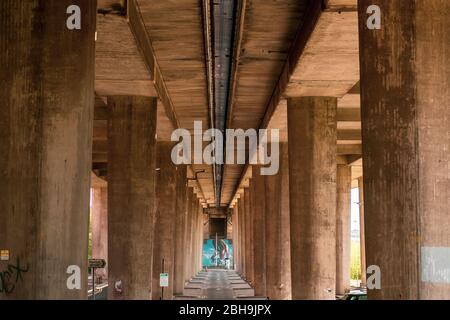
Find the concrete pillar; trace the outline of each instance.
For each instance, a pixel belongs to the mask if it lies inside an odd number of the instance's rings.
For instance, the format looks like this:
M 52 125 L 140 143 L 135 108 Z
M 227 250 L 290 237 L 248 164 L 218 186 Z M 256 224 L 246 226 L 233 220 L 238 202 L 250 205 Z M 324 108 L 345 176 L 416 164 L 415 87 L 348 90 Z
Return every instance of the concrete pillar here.
M 175 232 L 177 204 L 177 181 L 177 168 L 171 159 L 171 154 L 174 144 L 171 142 L 157 142 L 157 183 L 156 190 L 157 200 L 155 220 L 155 229 L 158 232 L 154 235 L 153 258 L 152 300 L 171 300 L 173 296 L 174 274 L 175 244 Z M 159 281 L 161 273 L 168 273 L 169 277 L 169 285 L 162 290 Z
M 193 202 L 192 206 L 191 227 L 191 234 L 190 239 L 191 237 L 190 246 L 190 251 L 191 253 L 189 257 L 190 271 L 190 278 L 194 277 L 196 274 L 196 256 L 197 252 L 196 247 L 196 241 L 198 229 L 197 221 L 198 213 L 198 207 L 199 203 L 196 195 L 195 193 L 192 200 Z
M 245 259 L 246 263 L 246 272 L 245 277 L 248 282 L 253 285 L 254 281 L 254 255 L 253 251 L 254 243 L 252 227 L 253 225 L 253 216 L 250 203 L 251 203 L 250 192 L 250 188 L 244 188 L 244 197 L 243 204 L 244 202 L 245 230 L 245 245 L 246 255 Z
M 351 167 L 347 165 L 337 165 L 337 176 L 336 180 L 337 188 L 336 221 L 336 294 L 342 295 L 350 290 L 350 273 L 351 251 L 351 182 L 352 178 L 351 171 Z
M 290 258 L 289 203 L 289 187 L 288 152 L 287 143 L 280 143 L 280 169 L 277 175 L 269 176 L 265 176 L 265 193 L 266 205 L 265 215 L 266 223 L 265 227 L 266 237 L 266 273 L 267 295 L 271 300 L 287 300 L 291 298 Z
M 449 234 L 450 192 L 449 172 L 450 144 L 448 137 L 450 119 L 450 63 L 450 2 L 446 0 L 416 1 L 377 1 L 381 14 L 380 30 L 369 30 L 366 22 L 368 18 L 367 9 L 374 1 L 359 0 L 361 56 L 361 97 L 362 107 L 365 209 L 366 257 L 368 266 L 377 265 L 381 270 L 381 290 L 369 290 L 369 299 L 450 299 L 450 238 Z
M 245 241 L 246 237 L 245 230 L 245 222 L 246 224 L 245 217 L 244 196 L 243 192 L 238 200 L 237 204 L 239 221 L 238 240 L 240 265 L 240 269 L 239 273 L 243 276 L 245 277 L 246 273 L 246 252 Z
M 108 97 L 108 105 L 110 112 L 108 123 L 109 146 L 108 161 L 108 221 L 109 299 L 151 299 L 152 270 L 153 228 L 155 208 L 155 180 L 156 142 L 155 144 L 157 99 L 144 97 Z
M 255 295 L 260 296 L 266 296 L 266 241 L 265 237 L 266 219 L 265 177 L 260 174 L 261 166 L 253 166 L 252 170 L 251 189 L 251 207 L 253 220 L 252 229 L 252 236 L 254 260 L 254 280 L 253 284 L 255 291 Z
M 174 294 L 179 295 L 183 295 L 184 283 L 185 245 L 185 226 L 187 215 L 187 167 L 184 165 L 177 166 L 176 189 L 176 209 L 175 242 L 175 253 L 174 276 Z
M 198 233 L 199 239 L 198 248 L 199 252 L 198 259 L 198 268 L 197 272 L 201 271 L 202 267 L 203 244 L 203 234 L 204 236 L 203 229 L 203 207 L 201 203 L 199 205 L 199 229 Z
M 0 212 L 0 249 L 8 252 L 9 260 L 0 261 L 0 271 L 18 267 L 22 272 L 13 271 L 9 281 L 5 281 L 0 289 L 0 299 L 85 299 L 87 295 L 87 262 L 89 207 L 89 196 L 94 96 L 94 42 L 96 7 L 95 1 L 83 0 L 76 1 L 83 9 L 81 13 L 81 30 L 72 31 L 66 28 L 66 9 L 74 1 L 62 0 L 35 1 L 5 0 L 0 2 L 0 100 L 0 201 L 2 208 Z M 71 290 L 67 287 L 68 271 L 76 269 L 81 278 Z
M 363 177 L 358 178 L 359 200 L 359 207 L 360 229 L 360 255 L 361 277 L 361 286 L 365 287 L 367 283 L 367 275 L 366 258 L 365 237 L 365 233 L 364 210 L 364 192 Z
M 237 204 L 235 207 L 231 209 L 232 214 L 231 218 L 232 222 L 232 234 L 233 254 L 233 266 L 236 271 L 239 272 L 239 268 L 238 263 L 239 265 L 239 261 L 238 254 L 239 256 L 238 239 L 237 233 L 238 225 L 238 211 Z
M 195 194 L 193 192 L 193 188 L 189 187 L 187 191 L 187 214 L 185 226 L 185 264 L 184 262 L 185 269 L 184 274 L 185 272 L 185 282 L 191 280 L 192 271 L 191 273 L 192 267 L 191 263 L 192 249 L 192 244 L 191 246 L 192 239 L 192 235 L 193 225 L 192 225 L 194 201 Z
M 104 185 L 97 185 L 92 188 L 92 218 L 91 222 L 92 228 L 92 258 L 97 259 L 104 259 L 107 263 L 105 268 L 101 269 L 96 269 L 96 278 L 100 281 L 107 280 L 108 276 L 108 215 L 107 204 L 108 200 L 107 185 L 105 181 Z
M 198 212 L 197 225 L 196 244 L 196 252 L 197 252 L 195 264 L 196 268 L 195 273 L 196 275 L 200 270 L 200 265 L 201 247 L 201 230 L 200 225 L 201 227 L 201 223 L 200 216 L 201 218 L 200 212 Z
M 288 100 L 289 169 L 290 210 L 291 220 L 291 245 L 292 299 L 335 299 L 336 253 L 336 148 L 337 131 L 336 119 L 337 99 L 325 97 L 303 97 Z
M 194 215 L 194 219 L 193 224 L 194 222 L 193 237 L 193 244 L 192 242 L 193 248 L 192 262 L 193 270 L 192 275 L 193 277 L 197 274 L 198 270 L 197 271 L 198 263 L 198 258 L 199 252 L 198 248 L 199 244 L 199 201 L 197 197 L 196 200 Z

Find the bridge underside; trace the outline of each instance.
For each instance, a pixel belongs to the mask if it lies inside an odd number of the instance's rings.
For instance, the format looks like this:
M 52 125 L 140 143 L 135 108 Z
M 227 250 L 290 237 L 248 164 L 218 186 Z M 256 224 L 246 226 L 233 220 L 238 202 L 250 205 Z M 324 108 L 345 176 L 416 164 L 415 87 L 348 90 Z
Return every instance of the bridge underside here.
M 413 1 L 370 0 L 174 0 L 45 0 L 1 0 L 0 5 L 0 179 L 0 272 L 15 270 L 8 279 L 1 277 L 0 299 L 87 299 L 92 279 L 88 279 L 89 258 L 104 259 L 107 267 L 95 270 L 95 278 L 108 288 L 108 299 L 180 299 L 192 296 L 207 298 L 334 299 L 355 287 L 368 290 L 368 299 L 450 299 L 450 107 L 450 2 L 446 0 Z M 241 133 L 236 141 L 225 137 L 228 129 Z M 267 129 L 268 141 L 256 136 Z M 263 164 L 262 151 L 270 151 Z

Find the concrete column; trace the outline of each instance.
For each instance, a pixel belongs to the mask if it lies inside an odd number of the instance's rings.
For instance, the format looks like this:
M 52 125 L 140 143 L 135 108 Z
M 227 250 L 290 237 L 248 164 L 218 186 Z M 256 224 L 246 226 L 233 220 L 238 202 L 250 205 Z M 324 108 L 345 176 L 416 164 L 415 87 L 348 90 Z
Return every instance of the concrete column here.
M 172 142 L 157 142 L 157 166 L 159 170 L 157 170 L 157 184 L 156 188 L 157 202 L 155 220 L 155 229 L 158 232 L 154 235 L 153 258 L 152 300 L 171 300 L 173 296 L 175 248 L 175 234 L 177 203 L 177 181 L 177 168 L 171 160 L 171 152 L 174 145 Z M 169 285 L 163 291 L 159 282 L 161 273 L 169 273 Z
M 251 204 L 253 220 L 252 231 L 252 236 L 254 260 L 254 280 L 253 284 L 255 291 L 255 295 L 260 296 L 266 296 L 266 240 L 265 236 L 266 224 L 266 216 L 265 181 L 265 177 L 260 174 L 261 166 L 253 166 L 252 170 L 251 191 Z
M 335 299 L 336 255 L 336 145 L 337 131 L 336 119 L 337 99 L 325 97 L 303 97 L 288 100 L 289 167 L 290 212 L 291 220 L 291 245 L 292 299 Z
M 92 218 L 91 222 L 92 228 L 92 258 L 97 259 L 104 259 L 107 263 L 106 267 L 102 269 L 96 269 L 96 278 L 101 281 L 107 280 L 108 276 L 108 214 L 107 205 L 108 199 L 107 186 L 105 181 L 104 185 L 98 185 L 92 188 Z
M 351 182 L 352 178 L 351 171 L 351 167 L 347 165 L 337 165 L 337 176 L 336 180 L 337 188 L 336 219 L 336 293 L 342 295 L 350 290 L 350 272 L 351 250 Z
M 108 221 L 109 299 L 151 299 L 153 234 L 153 228 L 155 209 L 155 181 L 156 141 L 155 143 L 157 99 L 144 97 L 127 97 L 108 97 L 108 105 L 110 112 L 108 123 L 109 146 L 108 161 Z
M 185 269 L 184 274 L 185 272 L 185 282 L 190 280 L 192 272 L 191 273 L 192 267 L 191 263 L 192 249 L 191 243 L 192 241 L 192 233 L 193 227 L 192 225 L 194 201 L 195 194 L 193 192 L 193 188 L 189 187 L 187 191 L 187 214 L 185 226 L 185 264 L 184 262 Z
M 448 137 L 450 118 L 450 66 L 450 2 L 446 0 L 416 1 L 377 1 L 381 14 L 380 30 L 369 30 L 366 22 L 368 18 L 367 9 L 374 1 L 359 0 L 361 58 L 361 86 L 365 204 L 366 259 L 368 266 L 377 265 L 381 270 L 381 290 L 369 290 L 369 299 L 450 299 L 450 238 L 449 234 L 450 182 L 449 173 L 450 143 Z
M 200 202 L 201 201 L 199 201 L 197 213 L 198 214 L 197 221 L 197 234 L 196 232 L 197 240 L 196 244 L 197 254 L 195 263 L 196 269 L 195 274 L 197 274 L 201 269 L 201 263 L 202 249 L 203 229 L 203 216 L 202 218 L 203 212 L 203 208 Z
M 244 194 L 242 193 L 240 198 L 238 200 L 237 204 L 239 221 L 238 238 L 239 254 L 240 264 L 240 269 L 239 273 L 243 276 L 245 277 L 246 271 L 246 257 L 245 236 L 246 238 L 245 231 L 245 217 L 244 198 Z
M 198 261 L 198 272 L 201 271 L 202 267 L 202 263 L 203 245 L 203 234 L 204 236 L 203 229 L 203 207 L 201 203 L 199 205 L 199 241 L 198 248 L 199 252 Z
M 196 205 L 195 207 L 196 209 L 194 213 L 194 218 L 193 243 L 193 257 L 192 255 L 193 261 L 192 260 L 193 269 L 192 276 L 196 275 L 198 271 L 198 267 L 199 247 L 199 201 L 197 197 L 196 200 Z
M 290 257 L 289 194 L 288 150 L 286 142 L 280 145 L 280 170 L 277 175 L 269 176 L 265 176 L 265 187 L 266 211 L 265 209 L 266 221 L 265 229 L 266 235 L 266 272 L 267 296 L 272 300 L 287 300 L 291 298 Z
M 364 192 L 363 177 L 358 178 L 359 200 L 359 207 L 360 229 L 360 254 L 361 276 L 361 286 L 366 286 L 367 282 L 367 273 L 366 260 L 365 237 L 365 233 L 364 210 Z
M 253 216 L 250 203 L 251 203 L 250 192 L 250 188 L 244 188 L 244 198 L 243 203 L 244 201 L 245 219 L 245 245 L 246 255 L 245 259 L 246 263 L 246 272 L 245 277 L 248 282 L 253 285 L 254 281 L 254 259 L 253 248 L 254 244 L 253 239 L 253 233 L 252 229 L 253 223 Z
M 177 166 L 176 189 L 176 209 L 175 242 L 175 254 L 174 277 L 174 294 L 179 295 L 183 295 L 184 283 L 185 245 L 185 226 L 187 215 L 187 167 L 184 165 Z
M 80 0 L 76 3 L 81 6 L 81 30 L 70 31 L 66 26 L 66 9 L 73 1 L 61 0 L 34 1 L 5 0 L 0 2 L 0 100 L 0 201 L 2 208 L 0 212 L 0 249 L 9 251 L 9 260 L 0 261 L 0 271 L 21 269 L 20 273 L 13 271 L 10 279 L 3 282 L 0 294 L 0 299 L 85 299 L 87 295 L 87 262 L 89 207 L 89 196 L 94 96 L 94 43 L 96 2 L 87 0 Z M 67 285 L 69 266 L 79 274 L 81 282 L 76 281 L 71 291 Z
M 196 247 L 196 241 L 198 229 L 197 219 L 198 215 L 198 207 L 199 203 L 196 194 L 194 194 L 193 200 L 191 222 L 191 232 L 190 251 L 191 253 L 189 259 L 190 257 L 190 278 L 194 277 L 196 274 L 196 256 L 197 252 Z
M 236 205 L 234 209 L 234 215 L 236 218 L 236 225 L 233 224 L 233 228 L 236 228 L 235 238 L 233 239 L 234 257 L 232 257 L 236 260 L 237 272 L 240 273 L 242 272 L 242 264 L 241 251 L 240 240 L 241 234 L 240 230 L 241 226 L 240 227 L 242 217 L 240 217 L 238 203 L 236 203 Z
M 238 264 L 238 260 L 239 260 L 237 256 L 239 250 L 237 244 L 237 234 L 236 230 L 238 226 L 238 219 L 237 214 L 238 216 L 238 211 L 236 207 L 232 208 L 231 209 L 231 216 L 232 230 L 232 234 L 233 254 L 233 263 L 232 268 L 233 266 L 236 271 L 239 269 Z

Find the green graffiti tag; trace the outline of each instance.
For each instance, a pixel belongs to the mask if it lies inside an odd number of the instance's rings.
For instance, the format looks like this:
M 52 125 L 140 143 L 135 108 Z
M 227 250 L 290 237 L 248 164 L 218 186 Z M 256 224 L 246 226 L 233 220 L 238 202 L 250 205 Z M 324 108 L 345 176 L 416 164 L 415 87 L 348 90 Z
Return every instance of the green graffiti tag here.
M 29 268 L 29 265 L 23 266 L 21 265 L 19 256 L 16 258 L 16 264 L 9 264 L 6 269 L 0 273 L 0 293 L 4 293 L 8 294 L 13 292 L 16 286 L 19 281 L 23 281 L 23 274 L 28 272 Z

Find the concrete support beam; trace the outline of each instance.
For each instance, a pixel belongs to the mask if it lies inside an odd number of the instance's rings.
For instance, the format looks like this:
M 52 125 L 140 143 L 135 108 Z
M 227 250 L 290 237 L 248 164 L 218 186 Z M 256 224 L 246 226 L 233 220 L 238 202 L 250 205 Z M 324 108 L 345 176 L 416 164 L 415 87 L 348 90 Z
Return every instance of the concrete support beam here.
M 0 299 L 85 299 L 87 295 L 87 262 L 90 176 L 94 96 L 94 45 L 96 1 L 80 0 L 76 3 L 81 6 L 81 30 L 69 30 L 66 26 L 66 9 L 74 1 L 62 0 L 33 1 L 5 0 L 0 2 L 0 97 L 2 104 L 0 112 L 0 201 L 2 208 L 0 215 L 0 249 L 9 251 L 9 260 L 0 261 L 0 270 L 8 270 L 9 265 L 21 268 L 21 278 L 14 282 L 16 271 L 3 286 Z M 69 266 L 77 266 L 82 280 L 70 290 L 67 285 L 68 271 Z
M 291 292 L 290 237 L 289 193 L 289 178 L 288 147 L 286 142 L 280 145 L 280 170 L 277 175 L 269 176 L 265 176 L 265 191 L 266 207 L 265 214 L 266 224 L 265 228 L 266 236 L 266 274 L 267 296 L 272 300 L 289 300 L 291 297 Z
M 108 279 L 108 211 L 107 207 L 108 199 L 107 185 L 106 184 L 102 186 L 96 186 L 92 188 L 92 218 L 91 222 L 92 230 L 92 258 L 97 259 L 104 259 L 107 263 L 106 267 L 102 269 L 96 269 L 96 278 L 102 281 Z
M 110 299 L 142 299 L 146 300 L 151 298 L 152 269 L 153 230 L 155 201 L 155 180 L 156 144 L 155 140 L 156 126 L 157 98 L 131 97 L 121 97 L 108 97 L 108 105 L 110 109 L 109 125 L 108 184 L 108 229 L 109 287 L 108 294 Z
M 186 251 L 185 253 L 185 226 L 187 215 L 187 167 L 184 165 L 177 166 L 176 189 L 176 213 L 175 238 L 175 251 L 174 278 L 174 288 L 173 290 L 175 295 L 182 295 L 184 287 L 184 268 Z
M 291 243 L 292 299 L 335 299 L 336 253 L 336 153 L 336 140 L 337 136 L 336 119 L 337 99 L 324 97 L 305 97 L 288 100 L 289 163 L 289 180 L 291 227 Z
M 260 175 L 260 166 L 253 166 L 252 171 L 252 178 L 250 184 L 250 190 L 252 218 L 253 223 L 252 226 L 252 236 L 251 240 L 254 244 L 253 248 L 254 262 L 254 280 L 253 284 L 255 291 L 255 295 L 260 296 L 266 296 L 266 215 L 265 182 L 265 176 Z
M 157 232 L 154 237 L 153 258 L 152 300 L 169 300 L 173 298 L 175 246 L 175 232 L 177 208 L 177 197 L 176 190 L 177 168 L 171 159 L 171 154 L 174 144 L 171 142 L 157 142 L 157 184 L 156 190 L 157 202 L 155 220 L 155 229 Z M 169 283 L 168 287 L 164 288 L 164 293 L 160 286 L 159 279 L 161 273 L 169 273 Z
M 336 219 L 336 294 L 342 295 L 350 290 L 350 282 L 351 238 L 351 182 L 352 178 L 351 171 L 351 167 L 346 165 L 337 165 L 337 176 L 336 180 L 337 188 Z
M 381 29 L 370 30 L 367 26 L 367 9 L 374 1 L 360 0 L 358 5 L 360 34 L 361 86 L 364 176 L 366 241 L 367 266 L 378 265 L 381 270 L 381 290 L 369 290 L 369 299 L 450 299 L 450 238 L 449 234 L 450 182 L 449 174 L 450 156 L 450 141 L 448 137 L 450 118 L 450 32 L 450 2 L 446 0 L 416 1 L 399 1 L 381 0 L 376 2 L 381 12 Z

